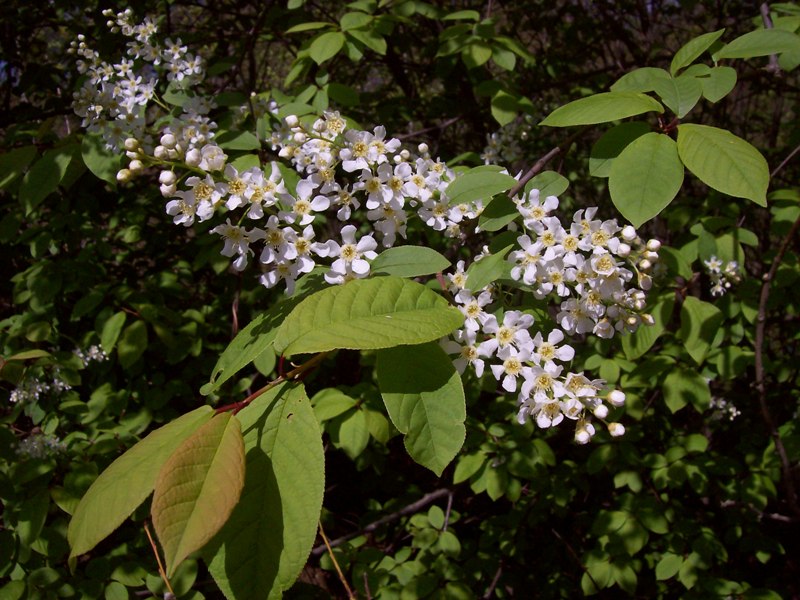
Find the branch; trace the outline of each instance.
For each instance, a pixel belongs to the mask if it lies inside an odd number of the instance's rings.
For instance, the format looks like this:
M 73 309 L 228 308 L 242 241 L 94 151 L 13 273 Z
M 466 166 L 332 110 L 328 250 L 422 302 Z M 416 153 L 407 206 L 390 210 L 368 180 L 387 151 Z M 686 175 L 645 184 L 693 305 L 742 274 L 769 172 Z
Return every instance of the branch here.
M 440 498 L 447 495 L 452 495 L 452 490 L 443 488 L 429 493 L 418 500 L 393 513 L 385 516 L 367 525 L 361 529 L 347 534 L 329 542 L 331 548 L 336 547 L 353 538 L 376 530 L 380 526 L 416 512 Z M 311 553 L 312 556 L 319 556 L 327 551 L 327 547 L 323 544 L 314 548 Z
M 792 239 L 800 227 L 800 217 L 798 217 L 779 249 L 767 274 L 763 276 L 763 280 L 756 323 L 754 347 L 755 357 L 755 388 L 757 392 L 762 416 L 773 440 L 781 465 L 781 469 L 787 492 L 789 507 L 794 514 L 800 516 L 800 507 L 794 483 L 790 461 L 779 432 L 768 406 L 763 359 L 767 306 L 771 285 L 781 261 L 789 246 Z
M 765 29 L 770 29 L 774 27 L 770 16 L 770 11 L 768 3 L 765 2 L 760 5 L 760 10 Z M 771 54 L 769 58 L 769 63 L 766 69 L 769 72 L 776 74 L 781 73 L 781 68 L 779 64 L 777 54 Z
M 587 128 L 583 127 L 571 135 L 560 145 L 552 149 L 542 157 L 521 177 L 519 181 L 507 194 L 509 198 L 512 198 L 521 191 L 528 182 L 546 166 L 549 161 L 559 154 L 567 150 L 570 145 L 581 135 L 582 135 Z

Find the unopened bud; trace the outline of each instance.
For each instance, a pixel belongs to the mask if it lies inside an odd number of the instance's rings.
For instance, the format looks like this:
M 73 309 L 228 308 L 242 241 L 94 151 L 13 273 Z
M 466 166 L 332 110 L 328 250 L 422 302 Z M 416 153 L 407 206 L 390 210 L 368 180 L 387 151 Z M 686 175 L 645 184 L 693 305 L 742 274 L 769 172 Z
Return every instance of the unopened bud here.
M 192 167 L 197 167 L 202 160 L 202 154 L 198 149 L 194 148 L 187 152 L 185 159 L 186 164 Z
M 293 137 L 294 141 L 299 144 L 301 144 L 305 142 L 307 138 L 306 134 L 302 132 L 296 132 Z
M 174 135 L 170 133 L 168 133 L 161 136 L 160 141 L 161 145 L 168 149 L 174 149 L 177 143 L 177 141 Z
M 645 258 L 640 261 L 638 265 L 641 270 L 645 271 L 649 270 L 652 266 L 652 262 Z
M 626 240 L 626 241 L 630 241 L 634 240 L 637 236 L 635 228 L 631 225 L 627 225 L 622 229 L 621 234 L 622 238 Z
M 132 171 L 137 171 L 142 170 L 144 166 L 142 162 L 139 159 L 135 159 L 130 161 L 129 168 Z
M 420 143 L 418 146 L 418 150 L 421 154 L 425 154 L 428 153 L 429 149 L 428 145 L 425 143 Z
M 608 430 L 611 436 L 615 437 L 619 437 L 625 434 L 625 427 L 620 423 L 615 423 L 608 424 Z
M 159 186 L 162 196 L 167 197 L 174 195 L 177 189 L 175 185 L 167 185 L 163 184 Z
M 177 179 L 175 173 L 171 171 L 166 170 L 159 173 L 159 183 L 169 186 L 175 184 Z
M 154 149 L 153 154 L 154 157 L 160 160 L 164 160 L 168 159 L 169 155 L 169 150 L 165 147 L 163 145 L 159 145 Z
M 299 121 L 298 117 L 295 115 L 288 115 L 285 119 L 285 123 L 290 127 L 295 127 L 298 125 Z
M 621 257 L 624 258 L 630 255 L 631 248 L 628 244 L 623 242 L 619 244 L 616 254 Z
M 649 239 L 646 245 L 646 248 L 651 251 L 656 252 L 660 249 L 661 245 L 660 241 L 656 239 Z
M 130 137 L 124 141 L 124 146 L 125 150 L 130 151 L 134 151 L 139 149 L 140 145 L 139 141 L 136 138 Z
M 607 399 L 613 406 L 618 407 L 623 406 L 626 400 L 626 396 L 623 391 L 617 390 L 612 390 L 608 395 Z
M 652 262 L 658 261 L 659 257 L 658 253 L 653 251 L 646 251 L 643 256 Z
M 130 180 L 132 175 L 131 170 L 124 168 L 117 171 L 116 178 L 118 182 L 122 183 L 126 182 Z
M 655 320 L 652 314 L 646 313 L 645 313 L 641 315 L 641 319 L 643 323 L 649 326 L 651 326 L 655 324 Z
M 591 439 L 590 434 L 584 429 L 580 429 L 575 431 L 575 439 L 576 443 L 583 445 L 587 444 Z
M 646 291 L 652 288 L 652 279 L 649 275 L 643 274 L 640 276 L 639 283 L 641 289 Z
M 608 415 L 609 411 L 607 406 L 603 404 L 599 404 L 594 408 L 593 413 L 597 418 L 601 419 L 605 419 Z

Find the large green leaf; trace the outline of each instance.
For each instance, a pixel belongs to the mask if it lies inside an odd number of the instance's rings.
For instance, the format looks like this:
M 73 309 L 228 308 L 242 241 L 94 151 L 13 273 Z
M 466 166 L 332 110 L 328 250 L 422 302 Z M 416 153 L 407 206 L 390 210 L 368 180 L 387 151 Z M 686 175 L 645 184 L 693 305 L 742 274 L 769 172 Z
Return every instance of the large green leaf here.
M 680 336 L 688 353 L 697 364 L 702 364 L 716 336 L 718 329 L 724 318 L 722 313 L 716 306 L 689 295 L 684 301 L 681 307 L 681 317 Z
M 569 187 L 569 180 L 565 177 L 557 172 L 548 170 L 538 174 L 529 181 L 525 186 L 525 190 L 529 191 L 533 189 L 538 189 L 540 193 L 540 197 L 545 198 L 552 195 L 559 196 Z
M 22 175 L 24 170 L 36 156 L 36 147 L 31 145 L 18 148 L 5 152 L 0 157 L 0 189 L 3 189 Z
M 120 364 L 123 368 L 128 368 L 134 364 L 141 356 L 147 348 L 148 342 L 147 326 L 143 320 L 139 319 L 127 327 L 123 331 L 118 343 L 117 351 Z
M 606 132 L 593 146 L 590 153 L 589 166 L 590 174 L 597 177 L 608 177 L 614 160 L 632 141 L 651 131 L 651 127 L 646 122 L 634 121 L 619 124 Z
M 244 444 L 239 420 L 228 411 L 216 416 L 193 433 L 181 444 L 163 466 L 156 482 L 151 512 L 154 528 L 163 549 L 167 573 L 170 577 L 177 567 L 187 556 L 203 547 L 224 525 L 237 502 L 244 484 L 245 470 Z
M 713 103 L 717 102 L 726 96 L 732 91 L 736 84 L 737 80 L 737 74 L 734 68 L 723 66 L 718 66 L 710 69 L 707 76 L 699 79 L 701 83 L 704 97 L 708 100 Z
M 490 166 L 476 167 L 458 176 L 450 183 L 445 192 L 449 203 L 453 205 L 471 202 L 477 200 L 488 200 L 499 193 L 511 189 L 518 181 L 507 174 L 497 172 L 497 167 Z
M 509 245 L 498 252 L 492 254 L 472 263 L 467 271 L 467 277 L 466 288 L 476 293 L 492 282 L 509 274 L 510 265 L 506 262 L 505 257 L 513 246 Z
M 324 489 L 324 453 L 319 426 L 309 401 L 302 386 L 284 384 L 269 391 L 239 413 L 243 431 L 246 453 L 246 477 L 240 500 L 224 527 L 203 552 L 215 581 L 230 600 L 258 600 L 280 598 L 283 591 L 291 586 L 305 564 L 316 536 Z
M 342 348 L 353 349 L 378 349 L 404 344 L 417 344 L 437 339 L 459 327 L 463 321 L 460 311 L 450 306 L 444 298 L 422 285 L 406 279 L 389 276 L 354 281 L 317 292 L 304 300 L 292 311 L 278 331 L 274 343 L 276 351 L 287 355 L 319 352 Z
M 19 198 L 27 215 L 33 210 L 50 194 L 55 191 L 62 180 L 73 157 L 78 149 L 77 145 L 70 145 L 47 151 L 31 168 L 24 177 L 19 189 Z
M 721 48 L 714 56 L 715 60 L 730 58 L 750 58 L 800 50 L 800 36 L 788 31 L 776 29 L 761 29 L 744 34 Z
M 656 322 L 652 325 L 648 326 L 642 325 L 633 334 L 621 336 L 621 342 L 625 355 L 628 360 L 635 360 L 646 354 L 652 347 L 665 330 L 671 318 L 675 301 L 674 293 L 670 292 L 656 303 L 651 312 Z
M 115 530 L 146 498 L 153 491 L 156 479 L 163 465 L 182 442 L 211 418 L 213 411 L 211 407 L 203 406 L 178 418 L 150 434 L 113 462 L 94 482 L 81 500 L 69 525 L 68 538 L 71 549 L 70 558 L 86 553 Z
M 344 44 L 345 40 L 344 34 L 337 31 L 324 33 L 317 37 L 311 44 L 308 49 L 309 55 L 317 64 L 321 64 L 337 54 Z
M 671 78 L 669 74 L 665 69 L 650 67 L 642 67 L 629 72 L 618 79 L 609 89 L 613 92 L 648 92 L 654 90 L 658 81 Z
M 623 216 L 636 227 L 656 216 L 671 202 L 678 192 L 683 182 L 684 170 L 678 155 L 675 142 L 666 135 L 652 132 L 639 137 L 627 146 L 613 162 L 609 178 L 609 189 L 612 200 Z
M 120 161 L 121 155 L 106 148 L 103 138 L 99 135 L 85 134 L 82 141 L 81 152 L 83 160 L 88 169 L 97 177 L 113 185 L 117 184 L 116 175 L 120 168 Z
M 725 31 L 724 28 L 713 32 L 703 34 L 689 41 L 677 51 L 670 65 L 670 74 L 673 76 L 681 69 L 691 64 L 717 41 Z
M 703 125 L 689 124 L 680 124 L 678 128 L 678 152 L 682 161 L 689 170 L 708 186 L 729 195 L 749 199 L 762 206 L 766 206 L 766 194 L 770 179 L 768 165 L 763 156 L 750 144 L 726 130 Z
M 433 274 L 447 269 L 450 265 L 450 261 L 433 249 L 421 246 L 400 246 L 386 249 L 371 262 L 371 273 L 383 273 L 400 277 L 414 277 Z
M 665 110 L 660 103 L 651 97 L 641 93 L 629 92 L 608 92 L 594 95 L 571 102 L 555 110 L 539 124 L 548 126 L 561 127 L 602 123 L 613 121 L 653 111 L 661 113 Z
M 380 390 L 390 417 L 396 428 L 405 435 L 404 442 L 409 455 L 417 462 L 439 475 L 458 453 L 464 443 L 466 410 L 464 393 L 460 377 L 453 366 L 451 360 L 437 343 L 432 342 L 424 345 L 392 348 L 380 351 L 377 358 L 376 369 Z
M 699 100 L 702 94 L 702 86 L 699 80 L 687 72 L 675 78 L 668 78 L 662 79 L 656 82 L 654 90 L 659 95 L 666 106 L 679 118 L 683 118 L 696 104 Z
M 687 404 L 692 404 L 700 413 L 710 406 L 711 395 L 707 380 L 694 369 L 678 368 L 670 372 L 667 376 L 662 387 L 665 402 L 670 411 L 675 413 Z

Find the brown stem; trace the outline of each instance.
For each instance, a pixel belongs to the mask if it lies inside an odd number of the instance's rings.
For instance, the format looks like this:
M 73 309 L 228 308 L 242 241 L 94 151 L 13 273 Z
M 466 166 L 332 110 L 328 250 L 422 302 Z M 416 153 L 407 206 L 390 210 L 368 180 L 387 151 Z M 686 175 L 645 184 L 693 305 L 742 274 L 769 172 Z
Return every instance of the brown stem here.
M 321 521 L 318 523 L 319 533 L 323 540 L 325 546 L 332 561 L 339 578 L 347 593 L 349 599 L 354 600 L 355 596 L 352 590 L 351 590 L 334 554 L 323 527 Z
M 520 192 L 528 182 L 546 166 L 546 164 L 556 156 L 565 151 L 586 129 L 586 126 L 575 132 L 570 136 L 560 145 L 552 149 L 538 160 L 520 179 L 518 183 L 510 189 L 507 195 L 512 198 Z
M 768 3 L 765 2 L 760 5 L 760 11 L 765 29 L 770 29 L 774 27 L 770 16 L 770 11 Z M 771 54 L 769 58 L 769 63 L 766 69 L 769 72 L 777 74 L 781 72 L 781 68 L 779 64 L 777 54 Z

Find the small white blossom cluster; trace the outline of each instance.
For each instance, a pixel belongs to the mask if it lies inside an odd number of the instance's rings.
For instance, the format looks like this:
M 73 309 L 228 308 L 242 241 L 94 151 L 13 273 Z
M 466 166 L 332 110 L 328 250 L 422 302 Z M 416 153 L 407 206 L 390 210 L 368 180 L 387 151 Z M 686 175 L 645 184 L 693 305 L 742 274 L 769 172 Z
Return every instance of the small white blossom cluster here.
M 508 258 L 514 265 L 510 277 L 526 285 L 538 299 L 554 295 L 563 300 L 556 320 L 568 334 L 592 333 L 603 338 L 612 338 L 616 331 L 634 331 L 642 324 L 653 324 L 652 316 L 643 312 L 646 302 L 645 291 L 651 288 L 652 280 L 648 273 L 658 259 L 659 240 L 642 241 L 632 226 L 620 227 L 615 219 L 602 221 L 595 218 L 597 207 L 578 210 L 567 228 L 553 213 L 560 203 L 555 196 L 541 198 L 538 190 L 534 189 L 515 201 L 522 217 L 525 233 L 517 238 L 519 249 L 511 252 Z
M 712 284 L 710 292 L 714 296 L 723 296 L 732 285 L 741 282 L 738 261 L 728 261 L 726 264 L 715 256 L 711 256 L 709 260 L 703 261 L 709 275 Z
M 561 329 L 553 329 L 545 336 L 540 330 L 531 336 L 534 320 L 531 314 L 513 310 L 491 314 L 484 310 L 493 303 L 492 288 L 485 288 L 474 294 L 465 287 L 467 280 L 463 261 L 459 261 L 455 274 L 449 275 L 449 289 L 465 318 L 464 327 L 440 342 L 446 352 L 456 356 L 453 363 L 460 374 L 470 365 L 478 377 L 483 376 L 488 361 L 490 371 L 505 392 L 518 393 L 518 422 L 525 423 L 530 417 L 541 429 L 559 425 L 565 418 L 576 423 L 575 440 L 583 445 L 588 442 L 596 432 L 589 413 L 601 421 L 609 415 L 609 405 L 616 408 L 625 404 L 625 394 L 617 389 L 604 393 L 605 381 L 597 379 L 591 380 L 582 373 L 564 372 L 564 365 L 573 359 L 575 352 L 571 346 L 564 343 L 565 335 Z M 625 428 L 619 423 L 613 422 L 606 424 L 612 436 L 622 436 Z
M 521 143 L 529 139 L 536 124 L 534 117 L 530 115 L 524 115 L 492 133 L 487 135 L 487 144 L 480 156 L 485 164 L 492 164 L 509 165 L 521 160 L 524 156 L 523 148 Z
M 149 102 L 155 98 L 161 73 L 165 73 L 167 81 L 187 87 L 200 79 L 204 72 L 201 58 L 187 52 L 180 39 L 166 40 L 163 46 L 154 40 L 157 29 L 155 22 L 147 17 L 141 24 L 132 24 L 133 11 L 129 8 L 116 14 L 110 8 L 102 13 L 109 18 L 107 25 L 112 32 L 120 32 L 128 38 L 126 56 L 115 63 L 104 61 L 96 51 L 90 48 L 82 34 L 71 45 L 69 52 L 78 56 L 77 67 L 79 72 L 87 76 L 83 86 L 74 96 L 73 109 L 83 120 L 82 126 L 93 132 L 101 132 L 109 148 L 120 150 L 125 139 L 133 138 L 149 143 L 145 111 Z M 184 114 L 178 121 L 179 138 L 193 139 L 195 145 L 206 141 L 212 128 L 201 107 L 193 105 L 191 99 L 184 108 Z M 141 164 L 133 162 L 130 171 L 141 168 Z
M 89 365 L 92 362 L 102 362 L 108 360 L 108 355 L 99 345 L 91 345 L 85 352 L 79 348 L 74 351 L 74 353 L 81 361 L 84 367 Z
M 71 386 L 58 377 L 58 373 L 54 372 L 52 381 L 45 381 L 35 378 L 31 378 L 24 380 L 22 384 L 15 388 L 9 395 L 9 402 L 13 404 L 24 403 L 35 403 L 43 396 L 49 394 L 58 394 L 62 392 L 70 390 Z
M 19 442 L 15 453 L 20 457 L 26 459 L 45 459 L 56 456 L 66 451 L 66 446 L 58 437 L 41 433 L 34 433 L 23 439 Z
M 710 408 L 714 410 L 712 414 L 711 418 L 717 420 L 727 420 L 732 421 L 741 414 L 737 407 L 730 401 L 724 398 L 718 397 L 711 397 Z

